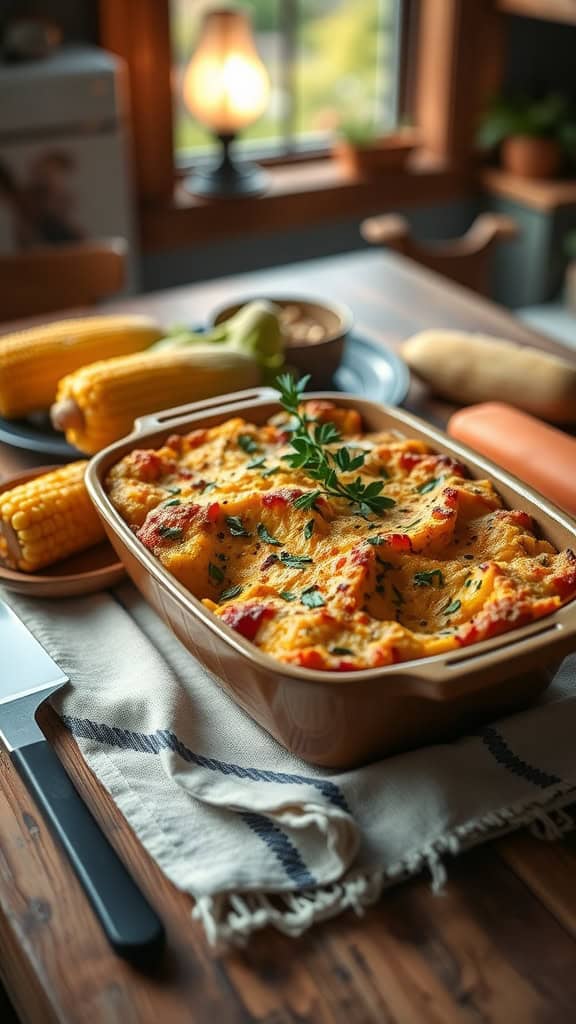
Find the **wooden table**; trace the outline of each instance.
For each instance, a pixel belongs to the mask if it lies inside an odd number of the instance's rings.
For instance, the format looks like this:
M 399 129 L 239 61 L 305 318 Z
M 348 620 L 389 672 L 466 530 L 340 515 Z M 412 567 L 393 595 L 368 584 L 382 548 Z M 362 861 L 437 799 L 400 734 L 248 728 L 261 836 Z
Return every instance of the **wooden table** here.
M 138 844 L 119 812 L 82 761 L 73 741 L 49 714 L 42 724 L 99 820 L 163 916 L 170 937 L 167 958 L 152 977 L 141 975 L 112 955 L 73 874 L 48 833 L 34 805 L 5 758 L 0 758 L 0 975 L 22 1020 L 36 1024 L 67 1021 L 94 1024 L 146 1024 L 214 1021 L 218 1024 L 429 1024 L 488 1024 L 560 1024 L 576 1020 L 576 838 L 549 845 L 521 832 L 464 855 L 449 865 L 449 881 L 444 893 L 434 896 L 425 877 L 394 888 L 360 920 L 349 914 L 316 927 L 296 942 L 269 931 L 255 937 L 244 951 L 219 956 L 208 949 L 200 926 L 190 920 L 191 900 L 173 888 Z M 349 303 L 361 333 L 393 345 L 416 330 L 433 325 L 481 330 L 561 352 L 561 347 L 530 332 L 502 310 L 398 258 L 378 253 L 361 253 L 116 302 L 113 307 L 155 313 L 163 322 L 200 322 L 220 303 L 249 293 L 305 292 Z M 451 407 L 429 400 L 423 388 L 412 386 L 407 406 L 412 410 L 441 422 Z M 0 445 L 0 477 L 42 460 Z

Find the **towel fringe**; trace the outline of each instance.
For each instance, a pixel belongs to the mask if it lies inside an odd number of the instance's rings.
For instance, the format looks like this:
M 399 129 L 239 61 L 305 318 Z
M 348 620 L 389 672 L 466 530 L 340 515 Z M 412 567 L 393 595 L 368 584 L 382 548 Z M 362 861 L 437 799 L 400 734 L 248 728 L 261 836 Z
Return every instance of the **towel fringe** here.
M 202 922 L 208 942 L 217 949 L 225 949 L 232 945 L 244 945 L 251 933 L 270 925 L 288 936 L 297 937 L 315 923 L 335 916 L 350 908 L 360 917 L 368 907 L 377 901 L 386 887 L 415 875 L 426 869 L 430 872 L 432 892 L 439 893 L 445 885 L 448 877 L 446 858 L 457 854 L 481 842 L 488 832 L 492 838 L 523 826 L 529 826 L 533 835 L 550 842 L 576 829 L 576 788 L 572 785 L 561 784 L 551 793 L 544 794 L 523 805 L 515 805 L 488 813 L 480 819 L 440 836 L 420 849 L 407 853 L 400 861 L 383 870 L 369 870 L 350 875 L 340 881 L 316 889 L 299 892 L 257 893 L 233 893 L 199 897 L 192 912 L 194 918 Z

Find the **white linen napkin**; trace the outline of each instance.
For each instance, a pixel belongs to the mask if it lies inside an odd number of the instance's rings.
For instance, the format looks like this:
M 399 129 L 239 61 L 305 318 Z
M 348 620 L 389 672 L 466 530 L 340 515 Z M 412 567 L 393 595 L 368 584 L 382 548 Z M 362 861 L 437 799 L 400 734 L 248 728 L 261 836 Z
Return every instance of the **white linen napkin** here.
M 377 899 L 386 886 L 429 867 L 436 887 L 444 882 L 446 860 L 460 851 L 527 823 L 535 824 L 545 838 L 555 838 L 574 825 L 569 806 L 576 798 L 576 656 L 566 660 L 541 704 L 481 729 L 477 734 L 386 759 L 364 768 L 342 772 L 316 769 L 293 757 L 234 704 L 198 664 L 129 584 L 112 593 L 72 600 L 37 601 L 9 593 L 2 595 L 71 679 L 71 684 L 52 702 L 95 774 L 108 790 L 145 847 L 176 886 L 195 897 L 195 915 L 202 920 L 210 943 L 237 941 L 269 923 L 288 934 L 298 935 L 316 921 L 353 907 L 357 911 Z

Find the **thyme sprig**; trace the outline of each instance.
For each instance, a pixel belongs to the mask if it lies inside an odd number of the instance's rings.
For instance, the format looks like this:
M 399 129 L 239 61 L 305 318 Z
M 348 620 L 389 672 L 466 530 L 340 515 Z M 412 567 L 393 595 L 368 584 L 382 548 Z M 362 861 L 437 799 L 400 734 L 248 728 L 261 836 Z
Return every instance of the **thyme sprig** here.
M 305 376 L 298 380 L 286 373 L 279 376 L 275 381 L 282 406 L 292 416 L 291 435 L 291 446 L 293 450 L 283 457 L 292 468 L 305 470 L 308 476 L 320 482 L 320 488 L 302 496 L 296 500 L 295 507 L 310 509 L 320 495 L 344 499 L 351 503 L 359 514 L 366 515 L 372 513 L 380 514 L 395 505 L 395 501 L 381 493 L 384 486 L 382 480 L 365 484 L 359 475 L 351 483 L 344 483 L 336 471 L 352 472 L 364 465 L 365 453 L 360 451 L 352 455 L 347 447 L 342 447 L 332 452 L 326 447 L 341 440 L 341 434 L 333 423 L 317 423 L 300 409 L 303 393 L 310 378 Z

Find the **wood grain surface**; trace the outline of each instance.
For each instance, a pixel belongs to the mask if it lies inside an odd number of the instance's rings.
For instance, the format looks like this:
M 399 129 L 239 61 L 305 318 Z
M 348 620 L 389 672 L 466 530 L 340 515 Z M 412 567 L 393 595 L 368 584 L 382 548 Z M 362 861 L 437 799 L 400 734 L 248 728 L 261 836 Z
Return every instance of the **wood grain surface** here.
M 220 955 L 209 949 L 200 926 L 191 918 L 192 902 L 170 884 L 140 846 L 127 824 L 80 757 L 76 745 L 48 709 L 40 722 L 93 811 L 162 916 L 168 931 L 167 954 L 152 974 L 141 974 L 112 955 L 76 880 L 7 759 L 0 756 L 0 975 L 21 1020 L 33 1024 L 180 1024 L 184 1022 L 228 1024 L 534 1024 L 567 1024 L 576 1018 L 576 837 L 549 846 L 522 832 L 466 854 L 449 864 L 449 882 L 442 894 L 434 895 L 425 877 L 387 891 L 378 905 L 359 918 L 349 914 L 318 926 L 298 941 L 269 931 L 256 936 L 244 950 Z M 369 252 L 117 302 L 113 307 L 151 312 L 165 322 L 203 322 L 214 307 L 237 296 L 281 290 L 318 295 L 350 304 L 360 332 L 394 346 L 415 330 L 432 325 L 482 330 L 560 352 L 562 348 L 533 334 L 500 309 L 397 258 Z M 411 410 L 441 423 L 452 407 L 432 401 L 421 386 L 412 386 L 407 404 Z M 34 463 L 34 457 L 0 445 L 0 477 Z

